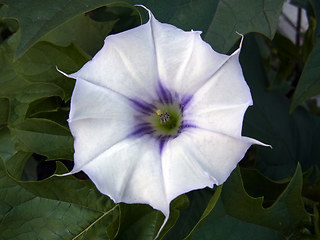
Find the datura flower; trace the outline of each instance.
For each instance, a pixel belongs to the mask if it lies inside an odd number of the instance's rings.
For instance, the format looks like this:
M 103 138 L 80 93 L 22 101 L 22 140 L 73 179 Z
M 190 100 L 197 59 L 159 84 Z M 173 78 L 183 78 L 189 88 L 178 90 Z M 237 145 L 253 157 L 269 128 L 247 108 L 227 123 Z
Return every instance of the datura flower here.
M 168 218 L 170 202 L 178 196 L 189 191 L 222 184 L 227 178 L 252 144 L 263 144 L 253 139 L 241 136 L 244 113 L 252 101 L 249 88 L 244 79 L 239 60 L 240 47 L 230 56 L 217 53 L 201 39 L 199 31 L 184 31 L 174 26 L 158 22 L 149 10 L 149 22 L 130 30 L 107 37 L 101 50 L 77 72 L 66 76 L 77 80 L 72 94 L 69 124 L 74 140 L 74 167 L 70 174 L 83 170 L 94 183 L 101 193 L 107 195 L 115 202 L 148 204 L 160 211 Z

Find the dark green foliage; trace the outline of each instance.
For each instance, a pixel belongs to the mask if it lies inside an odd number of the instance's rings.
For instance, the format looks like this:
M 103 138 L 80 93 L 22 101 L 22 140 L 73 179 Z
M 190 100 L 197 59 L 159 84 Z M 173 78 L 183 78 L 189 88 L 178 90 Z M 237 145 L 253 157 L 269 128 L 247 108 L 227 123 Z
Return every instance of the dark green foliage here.
M 246 34 L 240 58 L 244 74 L 252 93 L 254 105 L 248 109 L 244 122 L 243 135 L 255 138 L 272 145 L 273 149 L 262 147 L 252 147 L 244 159 L 223 186 L 195 191 L 180 196 L 171 203 L 170 217 L 158 239 L 221 239 L 234 240 L 238 239 L 255 240 L 320 239 L 319 214 L 320 190 L 320 129 L 319 108 L 310 98 L 320 93 L 320 59 L 319 28 L 320 5 L 318 0 L 295 0 L 291 3 L 308 10 L 309 27 L 303 44 L 299 46 L 276 31 L 283 0 L 160 0 L 130 0 L 119 2 L 115 0 L 58 0 L 54 1 L 32 0 L 3 0 L 0 7 L 0 239 L 136 239 L 153 240 L 165 219 L 162 213 L 142 204 L 115 204 L 106 196 L 102 195 L 85 175 L 57 177 L 49 175 L 67 173 L 72 167 L 73 139 L 67 124 L 70 100 L 75 81 L 58 73 L 57 68 L 67 73 L 75 72 L 101 48 L 105 37 L 137 26 L 148 19 L 144 9 L 132 4 L 142 4 L 149 8 L 159 21 L 173 24 L 185 30 L 202 30 L 202 36 L 217 52 L 230 53 L 240 37 L 236 33 Z

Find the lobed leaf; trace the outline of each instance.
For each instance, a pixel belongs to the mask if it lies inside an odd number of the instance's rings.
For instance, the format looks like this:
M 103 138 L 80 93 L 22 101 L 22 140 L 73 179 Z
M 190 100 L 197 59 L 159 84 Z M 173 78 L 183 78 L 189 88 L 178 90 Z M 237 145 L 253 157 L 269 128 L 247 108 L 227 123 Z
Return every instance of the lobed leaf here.
M 237 31 L 243 34 L 253 31 L 263 33 L 271 39 L 275 33 L 278 19 L 282 7 L 283 1 L 275 0 L 268 1 L 258 0 L 201 0 L 197 1 L 187 0 L 181 0 L 172 2 L 152 0 L 148 1 L 143 1 L 127 0 L 128 3 L 135 4 L 143 4 L 151 10 L 159 20 L 175 24 L 176 26 L 187 30 L 194 29 L 204 31 L 204 39 L 210 43 L 218 51 L 223 52 L 227 52 L 239 37 L 235 32 Z M 51 4 L 41 0 L 31 1 L 8 0 L 4 1 L 8 9 L 4 17 L 17 19 L 20 25 L 22 37 L 15 56 L 16 59 L 21 56 L 43 36 L 57 27 L 79 15 L 102 6 L 109 6 L 115 0 L 96 0 L 92 1 L 86 0 L 81 2 L 73 0 L 58 0 Z M 199 13 L 205 20 L 199 20 Z
M 250 32 L 258 32 L 263 34 L 269 38 L 272 39 L 276 31 L 281 10 L 284 1 L 274 0 L 270 1 L 256 0 L 220 0 L 216 12 L 205 34 L 204 39 L 208 42 L 218 51 L 226 53 L 239 38 L 236 32 L 243 34 L 243 35 Z
M 191 239 L 204 239 L 202 238 L 214 239 L 286 239 L 285 236 L 289 236 L 300 226 L 310 224 L 310 217 L 306 212 L 301 198 L 302 184 L 302 174 L 300 166 L 298 166 L 295 174 L 290 182 L 274 204 L 267 208 L 262 207 L 263 198 L 254 198 L 248 195 L 245 190 L 242 182 L 239 169 L 235 170 L 224 185 L 221 196 L 212 212 L 209 215 L 199 226 L 194 232 Z M 233 229 L 232 233 L 229 229 Z M 238 234 L 233 234 L 235 232 Z
M 62 96 L 57 94 L 51 96 L 59 96 L 65 100 L 69 100 L 74 86 L 74 81 L 67 78 L 57 71 L 57 67 L 63 71 L 67 70 L 71 72 L 78 70 L 82 65 L 90 59 L 90 57 L 73 44 L 67 47 L 56 46 L 47 42 L 39 42 L 26 53 L 26 54 L 13 64 L 13 67 L 18 76 L 35 85 L 40 83 L 53 84 L 58 86 L 64 90 L 64 94 Z M 33 100 L 45 97 L 51 97 L 47 95 L 40 96 L 38 96 Z M 17 88 L 16 92 L 20 92 Z
M 112 204 L 106 205 L 97 199 L 106 197 L 87 187 L 84 187 L 89 194 L 89 199 L 88 201 L 98 205 L 103 204 L 104 211 L 89 208 L 80 202 L 72 203 L 60 200 L 66 200 L 64 189 L 58 189 L 66 184 L 69 185 L 69 195 L 76 196 L 73 201 L 83 201 L 85 192 L 80 191 L 80 196 L 77 188 L 70 188 L 75 182 L 61 181 L 62 185 L 55 181 L 54 192 L 51 193 L 52 199 L 38 196 L 35 195 L 24 187 L 32 188 L 33 192 L 36 188 L 39 194 L 43 191 L 37 186 L 42 184 L 41 182 L 27 183 L 17 182 L 8 175 L 1 159 L 0 164 L 0 217 L 1 221 L 0 230 L 0 238 L 3 239 L 61 239 L 91 239 L 92 236 L 103 239 L 107 239 L 106 234 L 101 233 L 103 229 L 99 228 L 99 231 L 95 231 L 96 225 L 100 226 L 106 224 L 112 220 L 111 214 L 114 208 L 111 208 Z M 50 195 L 51 188 L 46 188 L 44 195 Z M 77 186 L 81 185 L 80 181 Z
M 78 1 L 72 0 L 58 0 L 53 2 L 40 0 L 28 1 L 11 0 L 9 1 L 2 1 L 7 5 L 8 9 L 4 17 L 17 19 L 20 25 L 22 37 L 16 53 L 15 58 L 19 57 L 38 41 L 43 36 L 47 33 L 63 23 L 75 17 L 76 16 L 115 1 L 93 0 Z
M 23 122 L 19 124 L 14 127 L 10 127 L 10 130 L 16 138 L 17 142 L 16 148 L 25 152 L 30 152 L 35 153 L 46 156 L 50 159 L 73 159 L 73 138 L 69 130 L 56 123 L 49 120 L 43 119 L 28 119 Z

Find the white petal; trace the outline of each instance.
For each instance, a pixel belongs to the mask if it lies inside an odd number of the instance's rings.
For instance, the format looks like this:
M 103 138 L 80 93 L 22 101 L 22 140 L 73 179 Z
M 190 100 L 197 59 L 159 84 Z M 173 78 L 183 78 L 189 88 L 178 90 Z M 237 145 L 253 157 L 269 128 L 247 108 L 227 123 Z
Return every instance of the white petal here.
M 239 55 L 240 49 L 238 49 L 218 71 L 213 75 L 211 79 L 202 86 L 194 95 L 190 103 L 185 109 L 184 118 L 187 122 L 191 122 L 201 128 L 207 129 L 239 138 L 241 135 L 242 123 L 244 114 L 248 106 L 252 104 L 252 100 L 250 90 L 244 79 L 241 67 L 239 61 Z
M 159 144 L 155 139 L 148 136 L 138 138 L 129 138 L 122 141 L 115 145 L 110 149 L 99 156 L 83 168 L 83 170 L 95 184 L 101 192 L 111 197 L 115 202 L 136 203 L 145 203 L 150 205 L 154 208 L 159 210 L 167 216 L 169 215 L 169 203 L 166 198 L 162 172 L 162 165 L 160 157 Z
M 72 172 L 80 171 L 80 168 L 84 165 L 116 143 L 126 138 L 129 134 L 133 132 L 135 124 L 134 114 L 135 112 L 126 98 L 109 90 L 80 79 L 78 79 L 72 96 L 71 107 L 69 121 L 69 126 L 73 135 L 75 140 L 74 145 L 75 150 L 74 159 L 75 166 Z
M 108 36 L 105 40 L 103 48 L 96 54 L 92 60 L 87 63 L 77 72 L 70 75 L 70 77 L 83 79 L 91 82 L 97 85 L 109 88 L 129 98 L 139 98 L 147 101 L 154 98 L 156 95 L 156 85 L 158 82 L 158 77 L 153 38 L 150 25 L 150 22 L 133 29 L 117 34 Z
M 214 176 L 210 176 L 197 160 L 199 158 L 199 154 L 195 151 L 194 146 L 190 146 L 186 139 L 188 135 L 183 133 L 178 137 L 168 141 L 168 142 L 163 150 L 162 156 L 162 160 L 163 164 L 166 194 L 169 201 L 184 193 L 188 192 L 195 189 L 200 189 L 206 187 L 213 187 L 213 185 L 218 183 Z
M 229 56 L 215 52 L 210 46 L 201 39 L 200 32 L 196 31 L 186 32 L 171 25 L 158 22 L 150 12 L 150 20 L 145 24 L 131 30 L 114 35 L 108 36 L 102 49 L 95 55 L 93 59 L 86 64 L 77 72 L 68 76 L 75 78 L 81 78 L 99 85 L 113 90 L 131 98 L 139 98 L 147 101 L 156 97 L 156 87 L 159 80 L 168 89 L 181 95 L 190 95 L 212 76 L 229 57 Z M 116 69 L 121 69 L 121 71 L 113 71 Z
M 186 32 L 171 25 L 158 22 L 150 12 L 150 14 L 152 31 L 153 33 L 157 58 L 157 62 L 159 73 L 159 80 L 170 90 L 179 93 L 179 95 L 190 95 L 211 77 L 229 57 L 229 56 L 217 53 L 206 43 L 200 37 L 201 32 L 197 31 Z
M 243 137 L 239 139 L 205 130 L 194 128 L 190 128 L 183 132 L 176 138 L 168 142 L 168 144 L 163 153 L 163 157 L 164 175 L 166 183 L 166 188 L 168 193 L 172 198 L 186 192 L 196 189 L 203 188 L 207 186 L 212 187 L 213 184 L 221 185 L 226 180 L 239 161 L 243 158 L 248 148 L 253 144 L 258 142 L 252 139 Z
M 201 40 L 200 32 L 186 32 L 171 25 L 159 23 L 150 13 L 150 21 L 141 26 L 119 34 L 108 36 L 102 49 L 76 73 L 67 75 L 77 80 L 72 97 L 69 123 L 71 131 L 75 139 L 75 166 L 71 173 L 83 170 L 95 184 L 100 191 L 112 198 L 115 202 L 136 203 L 146 203 L 164 213 L 166 222 L 169 216 L 169 203 L 177 196 L 192 190 L 223 183 L 251 145 L 259 142 L 249 138 L 240 137 L 244 112 L 252 102 L 250 91 L 243 77 L 239 59 L 240 48 L 231 56 L 220 54 L 212 50 L 210 46 Z M 180 135 L 168 141 L 160 151 L 159 140 L 152 136 L 146 135 L 138 137 L 131 134 L 137 129 L 136 111 L 132 106 L 132 101 L 137 101 L 136 107 L 142 100 L 149 104 L 158 99 L 159 83 L 169 90 L 173 96 L 192 97 L 190 102 L 186 105 L 183 115 L 184 124 L 192 123 L 197 127 L 185 129 Z

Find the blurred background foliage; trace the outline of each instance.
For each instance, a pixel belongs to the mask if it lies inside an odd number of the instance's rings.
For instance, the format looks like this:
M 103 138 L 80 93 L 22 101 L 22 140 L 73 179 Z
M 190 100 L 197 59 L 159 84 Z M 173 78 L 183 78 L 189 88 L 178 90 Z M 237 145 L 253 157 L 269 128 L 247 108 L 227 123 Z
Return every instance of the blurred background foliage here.
M 150 9 L 158 20 L 169 23 L 186 30 L 202 30 L 202 38 L 218 52 L 231 53 L 240 42 L 236 31 L 245 35 L 240 59 L 244 74 L 253 96 L 254 105 L 248 109 L 244 120 L 243 135 L 252 137 L 272 145 L 272 149 L 257 146 L 253 146 L 223 186 L 195 191 L 180 196 L 171 203 L 170 219 L 160 235 L 159 239 L 291 239 L 320 239 L 319 211 L 320 193 L 320 96 L 320 19 L 320 2 L 316 0 L 293 0 L 286 2 L 279 0 L 184 0 L 168 1 L 149 0 L 120 2 L 109 0 L 57 0 L 53 2 L 45 0 L 8 0 L 0 2 L 0 223 L 0 239 L 154 239 L 164 219 L 162 214 L 146 205 L 114 204 L 108 197 L 101 194 L 84 173 L 60 178 L 50 176 L 54 173 L 65 173 L 73 167 L 73 141 L 67 123 L 71 95 L 75 81 L 57 73 L 56 67 L 67 73 L 75 72 L 101 48 L 105 37 L 140 25 L 148 20 L 147 11 L 133 4 L 142 4 Z M 293 21 L 283 10 L 283 4 L 293 6 L 296 14 Z M 288 23 L 279 28 L 279 18 L 281 24 Z

